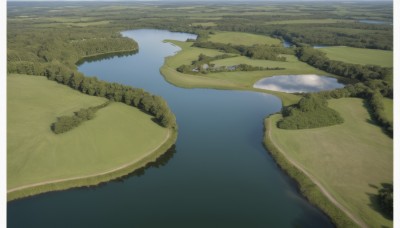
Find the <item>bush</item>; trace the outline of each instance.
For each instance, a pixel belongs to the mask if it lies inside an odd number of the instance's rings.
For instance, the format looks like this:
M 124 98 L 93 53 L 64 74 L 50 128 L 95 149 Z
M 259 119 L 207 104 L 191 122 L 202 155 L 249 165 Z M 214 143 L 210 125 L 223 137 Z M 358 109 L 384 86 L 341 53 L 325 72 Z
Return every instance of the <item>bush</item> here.
M 327 101 L 320 96 L 313 94 L 308 94 L 298 102 L 298 104 L 292 106 L 286 107 L 282 109 L 282 114 L 284 118 L 278 122 L 278 127 L 284 129 L 302 129 L 315 128 L 334 125 L 339 124 L 344 122 L 343 118 L 341 117 L 339 113 L 332 109 L 327 106 Z

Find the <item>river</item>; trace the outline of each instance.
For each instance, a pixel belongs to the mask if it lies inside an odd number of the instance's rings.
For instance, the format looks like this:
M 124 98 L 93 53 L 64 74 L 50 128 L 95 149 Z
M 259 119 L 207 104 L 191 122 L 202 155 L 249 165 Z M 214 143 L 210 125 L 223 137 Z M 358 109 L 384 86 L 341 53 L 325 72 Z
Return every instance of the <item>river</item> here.
M 161 41 L 168 39 L 183 40 L 196 37 L 190 34 L 172 32 L 159 30 L 144 29 L 123 32 L 124 36 L 133 38 L 138 42 L 140 49 L 138 54 L 84 63 L 78 69 L 86 75 L 96 75 L 99 79 L 135 86 L 164 97 L 176 115 L 179 128 L 179 134 L 175 149 L 161 163 L 128 177 L 90 188 L 80 188 L 43 194 L 8 203 L 8 227 L 196 227 L 333 227 L 328 218 L 319 210 L 310 204 L 298 193 L 295 183 L 282 172 L 262 145 L 263 133 L 263 119 L 269 114 L 279 111 L 281 107 L 280 100 L 275 96 L 253 92 L 215 90 L 207 89 L 182 89 L 167 83 L 159 72 L 165 57 L 174 54 L 180 48 Z

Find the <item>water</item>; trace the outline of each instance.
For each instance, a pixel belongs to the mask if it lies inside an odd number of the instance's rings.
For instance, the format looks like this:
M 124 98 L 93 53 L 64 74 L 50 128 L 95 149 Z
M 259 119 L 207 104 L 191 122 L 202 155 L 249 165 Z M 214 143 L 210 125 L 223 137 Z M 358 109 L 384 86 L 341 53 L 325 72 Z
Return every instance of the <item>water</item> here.
M 392 25 L 393 23 L 388 21 L 374 20 L 362 19 L 364 20 L 358 20 L 358 22 L 363 23 L 369 24 L 382 25 L 388 24 L 389 26 L 389 24 Z
M 330 46 L 324 45 L 315 45 L 312 47 L 316 49 L 328 47 Z
M 338 82 L 337 79 L 329 77 L 311 74 L 309 75 L 283 75 L 275 76 L 264 78 L 256 82 L 253 87 L 268 90 L 285 92 L 289 93 L 300 92 L 315 92 L 327 90 L 331 90 L 344 87 L 344 85 Z
M 285 48 L 289 48 L 289 47 L 293 46 L 293 43 L 290 42 L 286 40 L 283 40 L 283 45 Z
M 280 101 L 274 96 L 251 92 L 202 89 L 181 89 L 167 83 L 159 73 L 159 68 L 163 63 L 165 56 L 172 55 L 180 49 L 161 40 L 167 39 L 185 40 L 195 36 L 188 34 L 156 30 L 136 30 L 123 32 L 125 36 L 132 37 L 139 43 L 140 51 L 135 55 L 108 59 L 83 64 L 78 69 L 88 75 L 96 75 L 101 79 L 141 87 L 165 98 L 176 115 L 179 127 L 179 135 L 175 148 L 169 152 L 156 164 L 118 181 L 113 181 L 98 187 L 73 189 L 65 191 L 48 193 L 8 203 L 8 227 L 175 227 L 333 227 L 327 217 L 305 200 L 296 190 L 295 185 L 278 167 L 262 146 L 263 130 L 263 120 L 266 115 L 280 110 L 281 106 Z

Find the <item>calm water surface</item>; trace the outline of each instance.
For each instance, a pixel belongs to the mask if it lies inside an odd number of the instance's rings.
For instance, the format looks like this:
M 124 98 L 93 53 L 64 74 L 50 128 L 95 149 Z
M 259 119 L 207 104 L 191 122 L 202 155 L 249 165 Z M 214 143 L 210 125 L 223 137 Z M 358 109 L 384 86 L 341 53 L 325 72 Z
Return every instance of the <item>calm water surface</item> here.
M 376 20 L 372 20 L 364 19 L 362 20 L 358 20 L 358 22 L 363 23 L 370 24 L 374 24 L 378 25 L 383 24 L 388 24 L 392 25 L 394 23 L 392 22 L 386 21 Z
M 283 75 L 275 76 L 264 78 L 256 82 L 253 87 L 256 88 L 264 89 L 268 90 L 285 92 L 289 93 L 300 92 L 315 92 L 327 90 L 331 90 L 344 87 L 344 85 L 338 82 L 339 81 L 335 78 L 311 74 L 309 75 Z
M 162 41 L 166 39 L 185 40 L 195 36 L 188 34 L 156 30 L 135 30 L 123 32 L 123 35 L 134 38 L 139 43 L 140 51 L 135 55 L 82 64 L 78 69 L 87 75 L 96 75 L 100 79 L 143 88 L 166 99 L 176 115 L 179 126 L 179 134 L 175 149 L 170 151 L 154 166 L 118 181 L 114 181 L 92 188 L 81 188 L 44 194 L 8 203 L 8 227 L 186 227 L 333 227 L 326 217 L 297 193 L 294 183 L 280 170 L 262 146 L 263 128 L 263 120 L 266 115 L 279 111 L 282 105 L 276 97 L 259 93 L 202 89 L 180 89 L 165 82 L 159 71 L 165 56 L 172 55 L 180 49 Z

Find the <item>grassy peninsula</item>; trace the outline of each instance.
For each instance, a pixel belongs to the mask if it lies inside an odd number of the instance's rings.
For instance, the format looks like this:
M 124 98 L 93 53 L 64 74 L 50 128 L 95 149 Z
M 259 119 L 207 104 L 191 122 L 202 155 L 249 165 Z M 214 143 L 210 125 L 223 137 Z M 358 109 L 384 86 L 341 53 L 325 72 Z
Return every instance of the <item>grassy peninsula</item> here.
M 268 118 L 269 123 L 266 134 L 267 140 L 274 145 L 288 159 L 293 160 L 326 188 L 340 204 L 364 223 L 371 227 L 392 227 L 393 221 L 385 217 L 380 211 L 377 199 L 377 189 L 384 183 L 391 183 L 393 176 L 393 140 L 382 132 L 381 128 L 375 125 L 363 103 L 363 99 L 353 98 L 329 99 L 329 106 L 338 112 L 345 119 L 343 124 L 315 129 L 289 130 L 276 128 L 281 115 L 273 115 Z M 325 204 L 322 199 L 317 204 Z
M 128 173 L 143 166 L 156 158 L 172 146 L 176 138 L 176 132 L 160 126 L 151 120 L 151 116 L 135 108 L 122 103 L 115 102 L 99 110 L 92 120 L 84 122 L 78 127 L 62 134 L 54 134 L 49 127 L 60 115 L 71 115 L 74 111 L 104 103 L 107 99 L 82 94 L 67 87 L 48 80 L 42 76 L 10 75 L 7 78 L 8 88 L 8 102 L 7 111 L 8 121 L 7 141 L 8 165 L 7 170 L 8 176 L 7 181 L 8 200 L 48 191 L 64 189 L 71 187 L 93 185 Z

